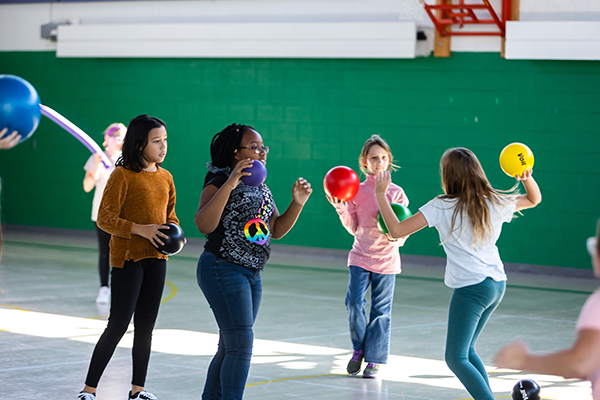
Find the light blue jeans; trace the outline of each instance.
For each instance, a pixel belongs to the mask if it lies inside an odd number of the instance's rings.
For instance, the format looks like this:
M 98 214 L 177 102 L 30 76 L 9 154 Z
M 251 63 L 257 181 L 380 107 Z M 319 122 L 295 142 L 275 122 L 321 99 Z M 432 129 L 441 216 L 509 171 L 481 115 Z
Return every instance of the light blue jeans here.
M 483 363 L 475 350 L 476 342 L 486 324 L 495 310 L 501 302 L 505 292 L 506 286 L 506 281 L 497 282 L 490 278 L 486 278 L 482 283 L 455 289 L 450 302 L 445 357 L 446 363 L 463 384 L 474 400 L 491 400 L 495 398 L 489 384 L 488 376 Z
M 208 302 L 213 312 L 219 328 L 219 341 L 218 350 L 210 364 L 202 397 L 203 400 L 241 400 L 242 398 L 250 366 L 253 342 L 253 326 L 259 309 L 262 292 L 262 286 L 260 272 L 230 262 L 205 250 L 198 261 L 197 276 L 198 283 Z
M 396 275 L 392 274 L 380 274 L 368 271 L 360 267 L 354 266 L 349 266 L 349 287 L 345 302 L 349 317 L 350 334 L 354 350 L 363 350 L 366 363 L 387 364 L 389 351 L 391 320 L 391 315 Z M 364 295 L 371 284 L 371 306 L 368 319 L 366 313 L 367 302 Z

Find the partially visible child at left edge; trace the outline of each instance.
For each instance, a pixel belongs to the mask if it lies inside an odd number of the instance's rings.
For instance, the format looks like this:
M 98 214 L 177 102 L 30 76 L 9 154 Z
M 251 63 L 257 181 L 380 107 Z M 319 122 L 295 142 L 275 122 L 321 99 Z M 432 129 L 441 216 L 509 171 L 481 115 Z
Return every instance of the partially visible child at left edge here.
M 395 240 L 383 234 L 378 230 L 376 221 L 379 210 L 375 195 L 376 175 L 394 168 L 391 151 L 387 143 L 379 135 L 373 135 L 364 143 L 359 159 L 360 170 L 366 175 L 366 180 L 361 183 L 357 195 L 347 203 L 342 203 L 337 198 L 326 195 L 328 199 L 335 208 L 344 227 L 355 237 L 353 246 L 348 258 L 349 278 L 349 287 L 345 302 L 349 317 L 350 332 L 354 353 L 347 366 L 347 372 L 352 375 L 358 374 L 361 368 L 363 359 L 367 362 L 362 378 L 376 378 L 380 364 L 386 364 L 389 353 L 392 305 L 395 286 L 396 274 L 401 273 L 399 247 L 404 244 L 405 239 Z M 401 187 L 392 183 L 385 198 L 391 203 L 398 203 L 408 206 L 408 199 Z M 369 285 L 371 285 L 371 306 L 368 319 L 365 307 L 367 303 L 365 297 Z
M 93 353 L 83 391 L 77 397 L 81 400 L 95 400 L 96 387 L 118 343 L 127 330 L 133 314 L 134 318 L 134 342 L 132 350 L 133 366 L 132 388 L 128 399 L 154 400 L 158 398 L 144 390 L 146 376 L 151 349 L 151 338 L 158 312 L 165 281 L 167 256 L 158 251 L 157 246 L 168 236 L 158 230 L 168 228 L 165 223 L 180 224 L 175 213 L 175 188 L 171 174 L 160 166 L 165 158 L 167 150 L 167 131 L 163 120 L 145 115 L 140 115 L 132 120 L 128 126 L 121 157 L 116 164 L 116 168 L 108 180 L 100 206 L 97 223 L 100 228 L 112 235 L 110 246 L 111 282 L 111 308 L 107 327 L 97 343 Z

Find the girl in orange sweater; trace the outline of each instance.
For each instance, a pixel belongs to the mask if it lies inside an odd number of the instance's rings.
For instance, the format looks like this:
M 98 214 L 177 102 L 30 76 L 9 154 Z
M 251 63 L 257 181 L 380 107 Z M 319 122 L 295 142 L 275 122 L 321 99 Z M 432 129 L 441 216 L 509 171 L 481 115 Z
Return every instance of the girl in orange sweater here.
M 165 223 L 180 224 L 175 213 L 175 188 L 171 174 L 160 166 L 165 158 L 167 150 L 167 133 L 165 123 L 159 119 L 141 114 L 130 122 L 121 155 L 107 183 L 100 206 L 97 223 L 100 228 L 112 235 L 110 243 L 111 287 L 111 308 L 107 327 L 95 347 L 90 364 L 84 388 L 78 396 L 78 400 L 95 400 L 96 387 L 116 347 L 126 331 L 133 314 L 135 328 L 132 352 L 133 364 L 132 388 L 128 399 L 154 400 L 158 398 L 144 390 L 145 381 L 151 349 L 151 338 L 159 307 L 165 281 L 167 256 L 159 252 L 157 248 L 167 236 L 158 229 L 168 229 Z

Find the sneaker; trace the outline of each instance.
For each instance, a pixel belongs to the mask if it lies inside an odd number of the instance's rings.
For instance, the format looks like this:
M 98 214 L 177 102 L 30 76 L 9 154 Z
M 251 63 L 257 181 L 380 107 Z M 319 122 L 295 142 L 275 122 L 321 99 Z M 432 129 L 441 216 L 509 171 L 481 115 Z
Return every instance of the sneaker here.
M 139 392 L 137 392 L 134 396 L 130 390 L 129 394 L 129 399 L 132 400 L 157 400 L 157 397 L 150 393 L 144 390 Z
M 364 353 L 363 350 L 354 350 L 353 355 L 350 361 L 348 362 L 347 369 L 348 374 L 352 375 L 356 375 L 360 371 L 362 363 L 364 357 Z
M 372 363 L 368 363 L 367 366 L 363 372 L 363 378 L 371 378 L 369 379 L 376 378 L 379 368 L 379 364 Z
M 99 293 L 96 299 L 96 303 L 101 304 L 108 304 L 109 302 L 110 291 L 109 287 L 105 286 L 102 286 L 99 291 Z
M 94 393 L 80 392 L 77 398 L 77 400 L 96 400 L 96 397 Z

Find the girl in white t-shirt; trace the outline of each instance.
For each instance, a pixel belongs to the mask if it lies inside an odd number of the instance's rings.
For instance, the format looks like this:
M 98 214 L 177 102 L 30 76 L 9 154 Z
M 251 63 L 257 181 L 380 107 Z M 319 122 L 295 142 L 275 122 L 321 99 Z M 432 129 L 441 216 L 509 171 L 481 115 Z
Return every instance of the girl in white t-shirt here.
M 494 361 L 498 367 L 530 371 L 536 373 L 562 376 L 567 379 L 585 379 L 591 381 L 594 400 L 600 400 L 600 288 L 588 298 L 582 309 L 576 326 L 577 334 L 576 340 L 571 348 L 544 355 L 536 355 L 529 353 L 528 349 L 523 343 L 516 341 L 502 348 L 496 355 Z M 595 276 L 600 278 L 600 237 L 600 219 L 597 229 L 595 246 L 590 249 Z
M 490 387 L 485 367 L 475 350 L 476 341 L 490 317 L 502 300 L 506 286 L 504 267 L 495 244 L 500 234 L 503 223 L 511 220 L 514 212 L 536 206 L 541 200 L 541 194 L 530 169 L 515 178 L 523 183 L 527 194 L 519 195 L 502 192 L 492 188 L 475 154 L 466 148 L 453 148 L 446 151 L 441 159 L 440 169 L 444 193 L 424 205 L 414 216 L 399 222 L 385 196 L 391 181 L 389 171 L 378 175 L 375 194 L 384 220 L 393 238 L 403 238 L 428 226 L 436 228 L 447 256 L 445 284 L 454 289 L 449 310 L 445 357 L 446 362 L 475 400 L 493 400 L 494 396 Z
M 114 164 L 121 154 L 121 151 L 127 128 L 121 123 L 113 123 L 106 128 L 104 132 L 104 140 L 103 145 L 105 149 L 105 154 L 114 163 L 107 169 L 102 162 L 102 155 L 98 153 L 91 155 L 88 159 L 84 167 L 86 173 L 83 182 L 84 191 L 87 193 L 95 188 L 92 206 L 92 213 L 91 218 L 95 225 L 99 247 L 99 255 L 98 268 L 100 279 L 100 290 L 95 302 L 102 304 L 108 304 L 109 300 L 109 244 L 111 236 L 99 228 L 96 223 L 99 207 L 105 187 L 109 177 L 115 168 Z

